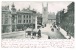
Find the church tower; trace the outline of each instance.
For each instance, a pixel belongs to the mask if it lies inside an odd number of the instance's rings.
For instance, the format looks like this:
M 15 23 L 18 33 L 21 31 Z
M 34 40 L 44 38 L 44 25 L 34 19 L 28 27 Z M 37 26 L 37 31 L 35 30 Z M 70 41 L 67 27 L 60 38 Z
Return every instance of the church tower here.
M 42 23 L 45 27 L 48 21 L 48 3 L 46 4 L 47 6 L 45 8 L 42 2 L 42 16 L 43 18 Z
M 12 31 L 16 31 L 16 28 L 18 28 L 16 27 L 16 23 L 17 23 L 17 13 L 16 13 L 16 9 L 14 3 L 12 4 L 12 6 L 11 6 L 11 23 L 12 23 L 11 26 L 13 26 L 11 27 L 12 28 Z M 12 25 L 13 24 L 13 25 Z
M 11 7 L 11 9 L 12 13 L 16 13 L 16 9 L 14 3 L 13 3 Z

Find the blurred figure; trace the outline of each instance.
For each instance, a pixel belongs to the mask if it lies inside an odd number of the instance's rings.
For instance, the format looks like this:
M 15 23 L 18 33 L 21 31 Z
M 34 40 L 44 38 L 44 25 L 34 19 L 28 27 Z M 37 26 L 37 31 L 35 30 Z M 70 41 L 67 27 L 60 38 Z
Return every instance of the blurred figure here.
M 38 38 L 42 37 L 41 36 L 41 30 L 39 28 L 38 34 Z
M 50 36 L 48 36 L 48 39 L 50 39 Z
M 52 28 L 51 31 L 54 31 L 54 28 Z

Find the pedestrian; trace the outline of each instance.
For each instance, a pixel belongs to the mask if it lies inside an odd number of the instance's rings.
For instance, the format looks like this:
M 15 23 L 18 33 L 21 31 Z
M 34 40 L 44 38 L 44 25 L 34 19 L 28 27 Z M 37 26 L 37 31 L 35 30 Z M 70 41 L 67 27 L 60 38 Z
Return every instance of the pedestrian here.
M 51 31 L 54 31 L 54 28 L 52 28 Z
M 48 39 L 50 39 L 50 36 L 48 36 Z
M 52 28 L 52 26 L 49 27 Z
M 38 35 L 39 39 L 41 36 L 41 30 L 39 28 Z

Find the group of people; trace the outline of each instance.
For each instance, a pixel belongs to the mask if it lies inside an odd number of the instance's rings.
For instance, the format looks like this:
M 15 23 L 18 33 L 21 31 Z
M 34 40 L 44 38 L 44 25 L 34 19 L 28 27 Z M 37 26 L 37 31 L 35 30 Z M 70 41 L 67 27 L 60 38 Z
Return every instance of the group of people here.
M 60 30 L 59 25 L 58 28 L 54 22 L 51 27 L 51 31 L 54 31 L 54 27 L 55 28 L 58 30 Z
M 41 38 L 41 30 L 39 28 L 38 32 L 33 32 L 32 35 L 33 36 L 38 36 L 36 37 Z M 31 37 L 33 38 L 35 37 Z
M 41 30 L 39 28 L 38 32 L 34 31 L 28 31 L 27 34 L 27 38 L 29 35 L 33 40 L 35 37 L 40 38 L 41 38 Z M 31 37 L 31 36 L 32 36 L 33 37 Z

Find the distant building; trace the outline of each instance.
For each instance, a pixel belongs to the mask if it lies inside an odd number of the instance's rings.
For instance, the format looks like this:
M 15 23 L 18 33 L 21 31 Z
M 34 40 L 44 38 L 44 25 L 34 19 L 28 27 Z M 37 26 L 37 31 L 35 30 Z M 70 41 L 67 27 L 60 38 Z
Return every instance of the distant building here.
M 48 23 L 50 23 L 50 24 L 55 22 L 56 24 L 56 17 L 55 13 L 49 13 L 48 16 Z
M 30 10 L 30 8 L 27 8 L 27 9 L 23 8 L 22 10 L 16 10 L 15 5 L 13 3 L 11 7 L 11 10 L 9 9 L 9 6 L 2 6 L 2 31 L 4 33 L 4 32 L 13 32 L 13 31 L 22 30 L 26 29 L 27 27 L 32 27 L 32 28 L 35 28 L 35 22 L 36 21 L 35 18 L 37 16 L 37 14 L 35 10 Z M 38 20 L 40 20 L 39 18 Z M 42 19 L 41 19 L 42 20 Z M 41 22 L 41 21 L 40 21 Z
M 64 9 L 60 11 L 56 14 L 56 22 L 57 26 L 59 26 L 63 27 L 64 23 L 65 13 L 64 14 Z
M 38 26 L 41 26 L 42 25 L 42 21 L 43 17 L 42 19 L 42 14 L 38 13 L 37 14 L 37 22 Z
M 60 24 L 60 17 L 61 13 L 60 15 L 61 11 L 59 11 L 56 15 L 56 25 L 59 26 Z
M 68 34 L 74 37 L 74 2 L 71 3 L 71 4 L 67 6 L 68 10 L 67 8 L 67 12 L 65 12 L 65 9 L 64 9 L 60 11 L 56 14 L 56 23 L 59 27 L 60 25 L 62 29 L 63 28 L 66 32 L 67 30 L 67 36 Z
M 2 32 L 6 32 L 11 31 L 11 13 L 9 9 L 9 6 L 4 6 L 6 7 L 2 6 L 2 18 L 1 16 L 2 20 Z
M 46 7 L 45 8 L 42 3 L 42 17 L 43 18 L 42 21 L 42 25 L 46 25 L 48 21 L 48 2 Z

